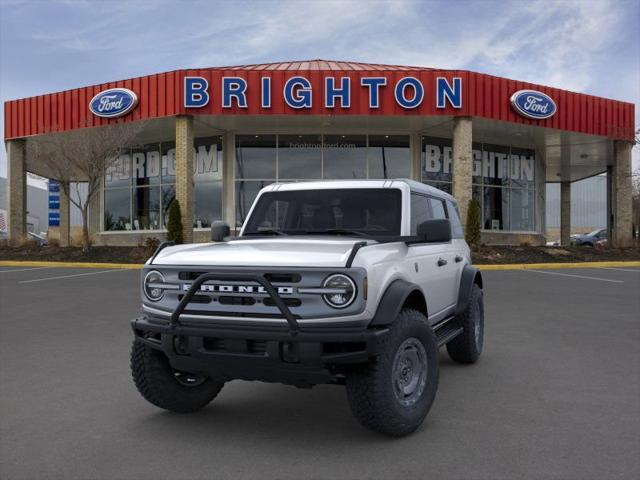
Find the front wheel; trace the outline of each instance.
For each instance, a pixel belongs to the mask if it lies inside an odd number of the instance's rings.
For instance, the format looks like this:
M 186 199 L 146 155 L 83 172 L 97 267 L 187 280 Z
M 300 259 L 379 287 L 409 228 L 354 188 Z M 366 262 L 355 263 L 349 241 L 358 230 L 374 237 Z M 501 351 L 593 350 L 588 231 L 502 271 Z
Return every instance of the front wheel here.
M 384 341 L 382 352 L 371 363 L 357 367 L 346 376 L 347 394 L 352 411 L 360 423 L 371 430 L 394 436 L 403 436 L 413 432 L 422 424 L 434 400 L 438 383 L 438 349 L 434 334 L 424 315 L 416 310 L 403 309 L 397 317 Z
M 216 381 L 201 375 L 178 371 L 172 368 L 167 358 L 162 352 L 155 350 L 139 341 L 134 340 L 131 353 L 131 369 L 134 382 L 139 392 L 147 401 L 160 408 L 179 413 L 187 413 L 194 412 L 203 408 L 215 398 L 223 387 L 224 382 Z

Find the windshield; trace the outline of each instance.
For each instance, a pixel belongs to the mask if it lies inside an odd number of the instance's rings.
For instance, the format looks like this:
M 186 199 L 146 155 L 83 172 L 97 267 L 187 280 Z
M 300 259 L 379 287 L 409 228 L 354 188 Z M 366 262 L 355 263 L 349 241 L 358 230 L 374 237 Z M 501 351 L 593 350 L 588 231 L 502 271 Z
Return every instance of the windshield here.
M 258 201 L 254 210 L 247 221 L 243 235 L 297 235 L 314 234 L 364 236 L 374 237 L 383 236 L 399 236 L 401 216 L 401 191 L 397 189 L 363 188 L 359 189 L 326 189 L 271 192 L 263 194 Z

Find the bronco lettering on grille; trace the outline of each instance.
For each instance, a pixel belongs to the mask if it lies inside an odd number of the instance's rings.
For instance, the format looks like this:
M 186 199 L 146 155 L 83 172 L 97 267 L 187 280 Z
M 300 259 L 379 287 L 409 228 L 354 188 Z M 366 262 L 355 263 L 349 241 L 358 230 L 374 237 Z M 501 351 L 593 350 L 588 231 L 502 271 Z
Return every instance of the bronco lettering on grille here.
M 200 286 L 200 291 L 204 292 L 227 293 L 254 294 L 267 294 L 267 292 L 263 286 L 241 285 L 228 285 L 204 284 Z M 290 295 L 294 293 L 294 287 L 279 286 L 274 287 L 279 295 Z M 183 291 L 188 291 L 192 284 L 183 284 L 182 287 Z

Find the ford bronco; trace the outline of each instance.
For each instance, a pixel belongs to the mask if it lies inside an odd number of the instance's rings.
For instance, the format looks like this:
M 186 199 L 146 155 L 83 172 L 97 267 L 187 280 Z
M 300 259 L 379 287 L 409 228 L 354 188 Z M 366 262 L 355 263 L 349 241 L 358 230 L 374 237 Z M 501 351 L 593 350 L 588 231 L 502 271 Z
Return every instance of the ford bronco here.
M 212 225 L 212 244 L 161 245 L 145 265 L 141 277 L 142 315 L 130 322 L 135 336 L 131 356 L 132 377 L 141 395 L 153 405 L 175 412 L 192 412 L 203 408 L 217 396 L 226 382 L 236 379 L 276 382 L 304 387 L 327 383 L 345 385 L 350 406 L 356 418 L 369 429 L 395 436 L 408 435 L 421 425 L 434 400 L 438 384 L 438 348 L 444 345 L 453 361 L 469 364 L 479 359 L 483 344 L 483 284 L 480 272 L 472 266 L 455 199 L 440 190 L 409 180 L 365 180 L 273 184 L 260 191 L 237 237 L 231 239 L 229 226 L 220 222 Z

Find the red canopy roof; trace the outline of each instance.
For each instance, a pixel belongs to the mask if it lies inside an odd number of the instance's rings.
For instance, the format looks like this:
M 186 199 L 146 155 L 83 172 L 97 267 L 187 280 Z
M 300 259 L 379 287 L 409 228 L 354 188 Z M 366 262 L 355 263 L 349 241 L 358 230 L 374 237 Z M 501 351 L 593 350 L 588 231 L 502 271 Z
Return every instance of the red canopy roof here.
M 173 71 L 4 102 L 5 140 L 81 128 L 179 115 L 383 115 L 470 116 L 590 134 L 631 141 L 634 137 L 634 104 L 463 70 L 444 70 L 431 68 L 321 60 L 313 60 Z M 112 119 L 100 118 L 91 113 L 88 106 L 92 98 L 103 90 L 116 87 L 126 88 L 135 92 L 139 100 L 137 107 L 125 116 Z M 526 89 L 536 90 L 550 96 L 557 105 L 557 113 L 548 120 L 536 120 L 522 117 L 511 108 L 510 97 L 514 92 Z M 308 79 L 312 87 L 314 101 L 311 108 L 299 109 L 292 108 L 283 101 L 283 84 L 293 76 L 302 76 Z M 403 77 L 414 77 L 424 85 L 425 99 L 417 108 L 404 109 L 394 99 L 393 86 Z M 326 77 L 349 77 L 351 81 L 351 106 L 327 108 L 322 100 Z M 222 77 L 240 77 L 247 81 L 247 107 L 222 108 L 220 100 L 220 88 Z M 198 76 L 208 80 L 212 101 L 201 108 L 186 108 L 183 101 L 185 76 Z M 455 76 L 462 79 L 462 104 L 459 109 L 447 104 L 445 108 L 435 105 L 435 87 L 438 76 L 451 81 Z M 369 107 L 369 90 L 360 84 L 361 77 L 383 76 L 388 82 L 381 92 L 380 107 L 374 109 Z M 272 90 L 271 107 L 262 107 L 259 99 L 262 77 L 269 77 Z

